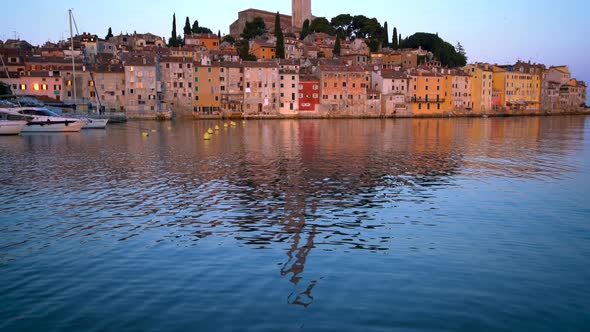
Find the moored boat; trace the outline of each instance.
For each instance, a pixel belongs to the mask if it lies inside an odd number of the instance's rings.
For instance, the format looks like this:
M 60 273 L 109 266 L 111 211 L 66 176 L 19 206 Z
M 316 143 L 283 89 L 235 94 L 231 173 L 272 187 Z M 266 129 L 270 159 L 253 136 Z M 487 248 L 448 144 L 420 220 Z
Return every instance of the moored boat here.
M 6 114 L 13 117 L 21 116 L 24 119 L 28 119 L 21 132 L 79 132 L 86 123 L 85 120 L 73 118 L 63 117 L 45 108 L 39 107 L 15 107 L 13 108 L 4 108 L 0 109 L 0 113 Z
M 28 121 L 16 120 L 0 120 L 0 135 L 16 135 L 20 134 L 21 130 L 26 126 L 27 122 Z

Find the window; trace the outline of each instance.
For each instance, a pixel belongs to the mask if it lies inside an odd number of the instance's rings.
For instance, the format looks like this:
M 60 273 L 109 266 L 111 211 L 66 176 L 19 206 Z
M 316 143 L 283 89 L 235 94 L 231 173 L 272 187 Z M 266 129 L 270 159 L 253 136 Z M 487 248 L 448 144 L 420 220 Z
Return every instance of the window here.
M 199 78 L 197 77 L 196 76 L 194 80 L 196 81 L 194 82 L 199 82 Z
M 181 63 L 179 63 L 179 69 L 182 69 L 183 68 L 183 64 Z
M 319 86 L 317 85 L 313 85 L 313 90 L 318 90 Z M 355 85 L 353 82 L 353 87 L 354 89 L 354 85 Z
M 47 90 L 48 88 L 47 84 L 42 84 L 42 90 Z
M 303 98 L 303 94 L 301 93 L 299 93 L 299 98 Z
M 169 69 L 170 68 L 170 64 L 168 63 L 166 63 L 166 68 Z
M 318 98 L 318 94 L 316 93 L 314 93 L 313 96 L 313 98 L 317 99 Z
M 295 97 L 295 93 L 292 93 L 291 98 L 293 100 L 297 99 Z
M 212 68 L 210 66 L 208 69 L 208 73 L 211 73 L 212 72 Z
M 198 86 L 195 86 L 195 91 L 198 92 L 199 90 Z

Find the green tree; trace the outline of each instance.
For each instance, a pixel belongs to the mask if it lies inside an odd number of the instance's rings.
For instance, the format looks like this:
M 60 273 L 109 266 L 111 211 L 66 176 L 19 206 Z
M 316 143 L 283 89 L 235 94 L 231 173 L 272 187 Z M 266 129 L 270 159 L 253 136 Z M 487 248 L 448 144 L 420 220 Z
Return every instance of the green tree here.
M 280 16 L 279 12 L 276 13 L 275 22 L 275 37 L 277 38 L 276 45 L 276 57 L 280 59 L 284 59 L 285 57 L 284 36 L 281 27 Z
M 394 49 L 398 49 L 399 43 L 397 29 L 395 26 L 393 30 L 392 42 L 392 46 Z
M 334 29 L 331 25 L 329 21 L 324 17 L 317 17 L 311 22 L 309 26 L 309 30 L 313 32 L 321 32 L 325 33 L 329 35 L 334 35 L 335 33 Z
M 171 37 L 168 44 L 169 44 L 170 47 L 175 47 L 179 46 L 179 41 L 177 35 L 176 29 L 176 25 L 175 12 L 173 15 L 173 19 L 172 28 Z
M 342 39 L 351 38 L 352 36 L 352 25 L 353 17 L 348 14 L 341 14 L 331 19 L 330 24 L 335 30 L 337 35 Z
M 220 40 L 221 38 L 221 33 L 219 29 L 217 35 Z
M 300 40 L 304 40 L 306 36 L 310 33 L 310 23 L 309 19 L 306 19 L 303 23 L 302 30 L 300 36 Z
M 242 42 L 238 50 L 239 54 L 241 59 L 247 61 L 255 61 L 258 59 L 254 55 L 249 53 L 249 43 L 247 40 Z
M 385 21 L 383 27 L 384 32 L 382 40 L 383 46 L 388 47 L 389 45 L 389 38 L 388 25 L 387 21 Z
M 333 50 L 333 55 L 336 56 L 340 56 L 341 52 L 341 42 L 340 37 L 341 36 L 337 35 L 335 43 Z
M 189 18 L 187 15 L 184 28 L 184 34 L 185 36 L 191 34 L 192 31 Z
M 227 42 L 231 44 L 234 44 L 236 41 L 234 37 L 230 35 L 227 35 L 222 38 L 221 42 Z
M 105 40 L 109 41 L 107 40 L 112 37 L 113 37 L 113 35 L 111 27 L 109 27 L 107 35 L 105 36 Z
M 401 33 L 399 35 L 398 44 L 398 48 L 402 48 L 403 41 Z
M 263 34 L 267 33 L 267 31 L 266 26 L 263 19 L 260 17 L 255 17 L 252 21 L 248 22 L 246 22 L 244 29 L 241 35 L 241 37 L 247 40 L 249 40 L 257 36 L 265 35 Z
M 461 48 L 462 54 L 451 44 L 443 40 L 435 34 L 427 33 L 417 33 L 403 40 L 403 48 L 416 48 L 420 47 L 425 50 L 432 52 L 435 58 L 439 60 L 444 66 L 454 67 L 463 66 L 466 64 L 467 60 L 464 49 Z
M 198 33 L 195 31 L 197 31 L 199 27 L 199 23 L 198 20 L 195 20 L 193 23 L 191 30 L 194 33 Z

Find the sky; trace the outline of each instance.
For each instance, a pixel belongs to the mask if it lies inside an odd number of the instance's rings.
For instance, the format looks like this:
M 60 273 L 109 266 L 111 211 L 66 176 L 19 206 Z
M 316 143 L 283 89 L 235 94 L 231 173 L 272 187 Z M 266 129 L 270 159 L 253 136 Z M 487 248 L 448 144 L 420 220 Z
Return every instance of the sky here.
M 587 36 L 590 31 L 590 0 L 503 0 L 489 1 L 467 0 L 423 0 L 415 1 L 383 0 L 352 1 L 332 0 L 312 0 L 312 14 L 330 19 L 340 14 L 363 15 L 376 18 L 383 24 L 386 20 L 391 31 L 395 26 L 404 38 L 416 32 L 432 32 L 454 45 L 459 42 L 465 47 L 469 62 L 513 63 L 518 60 L 529 61 L 551 65 L 569 65 L 573 76 L 590 83 L 590 43 Z M 3 6 L 11 15 L 4 14 L 0 24 L 0 40 L 17 37 L 28 41 L 35 46 L 49 40 L 54 42 L 69 36 L 68 9 L 73 9 L 79 32 L 90 32 L 104 38 L 110 26 L 115 35 L 120 33 L 149 32 L 168 38 L 171 34 L 172 14 L 176 13 L 177 31 L 181 32 L 187 15 L 192 23 L 197 19 L 200 25 L 225 34 L 229 32 L 229 25 L 237 19 L 238 12 L 249 8 L 291 14 L 291 0 L 221 0 L 213 1 L 181 0 L 156 1 L 150 0 L 105 0 L 97 1 L 77 0 L 31 0 L 12 2 L 10 6 Z

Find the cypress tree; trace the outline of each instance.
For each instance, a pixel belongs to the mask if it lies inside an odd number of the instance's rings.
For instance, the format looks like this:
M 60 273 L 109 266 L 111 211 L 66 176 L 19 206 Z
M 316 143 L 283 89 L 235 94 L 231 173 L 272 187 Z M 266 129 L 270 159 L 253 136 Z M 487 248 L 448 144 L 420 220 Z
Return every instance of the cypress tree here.
M 275 37 L 277 38 L 276 45 L 276 54 L 277 58 L 281 59 L 285 59 L 284 38 L 280 23 L 280 15 L 278 11 L 275 18 Z
M 309 33 L 310 22 L 309 19 L 306 19 L 303 23 L 302 30 L 300 35 L 300 39 L 303 40 Z
M 178 46 L 178 43 L 176 29 L 176 25 L 175 12 L 173 15 L 173 19 L 172 28 L 171 37 L 169 41 L 169 45 L 170 47 L 174 47 Z
M 383 45 L 384 47 L 388 47 L 389 45 L 389 37 L 388 24 L 386 20 L 384 23 L 383 29 L 384 27 L 385 34 L 383 38 Z
M 221 40 L 221 34 L 220 30 L 218 30 L 218 34 L 217 35 L 220 40 Z
M 394 27 L 393 32 L 392 41 L 392 45 L 394 49 L 398 49 L 399 43 L 397 29 L 398 28 Z
M 184 28 L 184 34 L 185 36 L 191 34 L 191 32 L 192 32 L 189 18 L 187 15 Z
M 341 44 L 340 37 L 338 34 L 337 36 L 333 50 L 333 55 L 336 56 L 340 56 L 341 52 Z
M 107 39 L 107 42 L 109 38 L 113 37 L 112 31 L 111 27 L 109 27 L 108 32 L 105 38 L 106 41 Z
M 399 35 L 398 48 L 402 48 L 402 45 L 403 41 L 401 33 Z
M 191 32 L 192 31 L 193 33 L 197 33 L 199 26 L 198 20 L 195 20 L 192 26 Z

